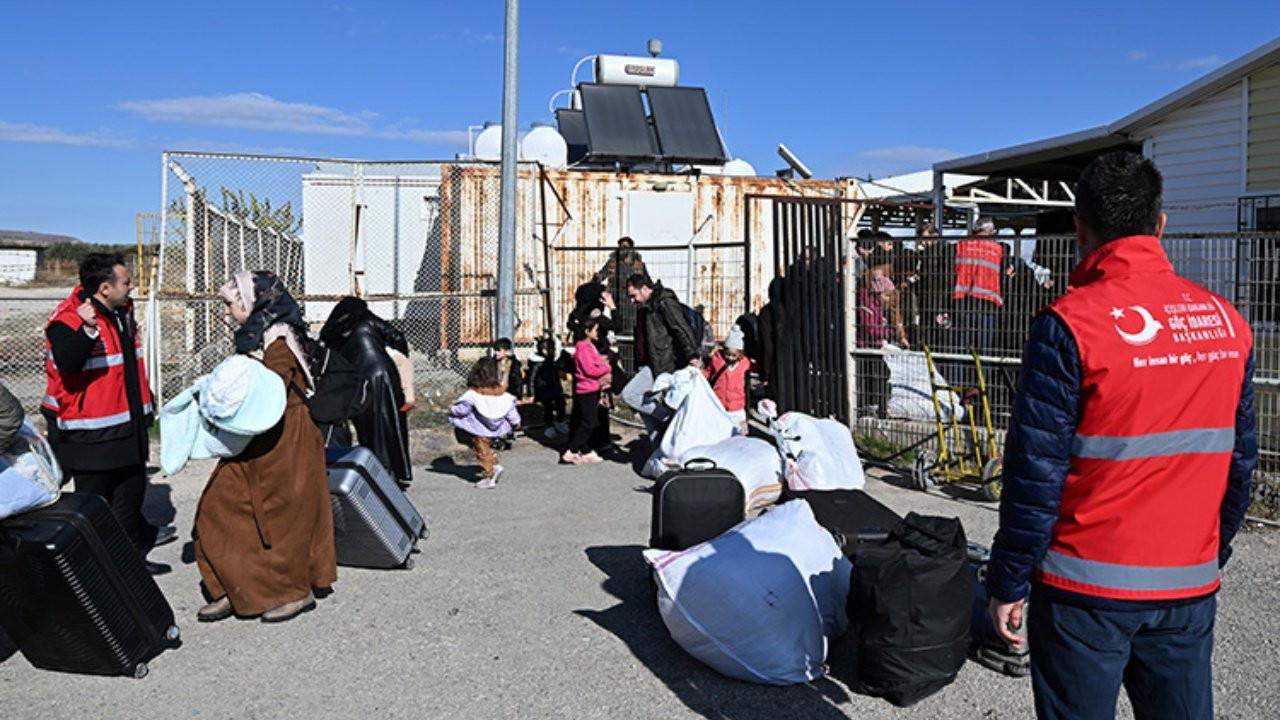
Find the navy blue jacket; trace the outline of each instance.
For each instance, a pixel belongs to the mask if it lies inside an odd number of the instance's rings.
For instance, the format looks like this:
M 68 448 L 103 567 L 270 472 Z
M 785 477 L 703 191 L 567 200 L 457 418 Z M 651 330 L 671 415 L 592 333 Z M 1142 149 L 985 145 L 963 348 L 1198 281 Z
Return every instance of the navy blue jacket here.
M 1065 324 L 1055 313 L 1044 311 L 1033 321 L 1024 351 L 1017 395 L 1013 406 L 1005 448 L 999 530 L 993 544 L 987 582 L 987 595 L 1009 603 L 1028 596 L 1033 572 L 1046 553 L 1058 515 L 1058 508 L 1070 466 L 1072 442 L 1080 419 L 1081 366 L 1076 341 Z M 1256 420 L 1253 405 L 1254 360 L 1251 352 L 1246 367 L 1236 417 L 1235 443 L 1229 471 L 1227 489 L 1220 511 L 1219 566 L 1224 565 L 1231 554 L 1230 543 L 1242 523 L 1250 501 L 1251 476 L 1257 461 Z M 1038 585 L 1037 592 L 1045 591 L 1057 599 L 1084 605 L 1118 608 L 1145 608 L 1164 601 L 1122 601 L 1090 597 Z

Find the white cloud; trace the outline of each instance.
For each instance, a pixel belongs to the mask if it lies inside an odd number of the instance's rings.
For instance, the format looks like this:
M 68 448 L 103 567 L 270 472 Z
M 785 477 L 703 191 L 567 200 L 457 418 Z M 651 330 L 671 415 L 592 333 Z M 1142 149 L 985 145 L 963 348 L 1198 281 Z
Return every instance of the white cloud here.
M 121 102 L 116 107 L 151 121 L 257 130 L 312 134 L 355 136 L 438 144 L 466 148 L 468 138 L 465 131 L 404 128 L 400 123 L 391 126 L 376 124 L 377 113 L 366 111 L 352 113 L 315 104 L 284 102 L 260 93 L 238 93 L 229 95 Z
M 114 137 L 102 130 L 90 133 L 69 133 L 56 128 L 24 123 L 12 123 L 0 121 L 0 141 L 7 142 L 37 144 L 55 144 L 88 147 L 119 148 L 129 147 L 131 142 Z
M 950 149 L 908 145 L 874 148 L 857 152 L 851 160 L 841 164 L 834 174 L 879 178 L 915 171 L 930 169 L 933 163 L 956 157 L 960 154 Z
M 371 132 L 370 124 L 378 115 L 365 111 L 353 114 L 314 104 L 284 102 L 260 93 L 238 93 L 229 95 L 120 102 L 116 107 L 154 122 L 164 122 L 310 134 L 353 135 L 365 135 Z
M 1135 50 L 1129 50 L 1127 54 L 1128 59 L 1132 62 L 1137 62 L 1145 59 L 1149 57 L 1150 53 L 1145 50 L 1133 49 Z
M 434 130 L 396 129 L 389 129 L 375 133 L 375 137 L 386 139 L 405 140 L 446 145 L 462 148 L 466 148 L 468 144 L 468 133 L 464 131 Z
M 1222 60 L 1217 54 L 1202 57 L 1186 59 L 1176 63 L 1175 68 L 1179 70 L 1209 70 L 1222 64 Z

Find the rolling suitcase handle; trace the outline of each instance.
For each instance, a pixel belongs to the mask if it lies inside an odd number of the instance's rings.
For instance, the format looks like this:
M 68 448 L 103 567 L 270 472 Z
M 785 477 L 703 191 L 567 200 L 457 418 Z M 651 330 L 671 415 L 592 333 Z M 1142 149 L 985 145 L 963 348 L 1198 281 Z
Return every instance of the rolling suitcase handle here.
M 718 469 L 718 465 L 715 461 L 708 458 L 700 457 L 687 460 L 683 465 L 684 470 L 696 472 L 702 472 L 710 470 Z

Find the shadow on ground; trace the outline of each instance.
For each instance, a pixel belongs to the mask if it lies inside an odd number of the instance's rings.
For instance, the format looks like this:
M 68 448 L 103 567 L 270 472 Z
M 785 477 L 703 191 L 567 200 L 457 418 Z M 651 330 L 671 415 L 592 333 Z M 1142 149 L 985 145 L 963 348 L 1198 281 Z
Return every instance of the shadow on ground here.
M 755 685 L 724 677 L 690 657 L 672 641 L 656 607 L 654 589 L 639 545 L 590 547 L 585 551 L 590 561 L 606 575 L 601 587 L 618 599 L 619 603 L 605 610 L 576 610 L 575 614 L 585 617 L 625 642 L 631 652 L 691 710 L 707 718 L 745 720 L 785 717 L 814 718 L 847 718 L 846 714 L 835 706 L 848 701 L 849 695 L 843 687 L 828 679 L 786 687 Z

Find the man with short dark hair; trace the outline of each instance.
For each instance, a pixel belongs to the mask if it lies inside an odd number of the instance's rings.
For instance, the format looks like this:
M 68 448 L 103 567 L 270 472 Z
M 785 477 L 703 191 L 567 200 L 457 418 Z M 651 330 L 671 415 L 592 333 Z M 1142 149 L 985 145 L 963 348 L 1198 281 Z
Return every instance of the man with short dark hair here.
M 627 281 L 627 294 L 638 307 L 635 329 L 635 365 L 650 367 L 654 376 L 672 372 L 688 365 L 700 365 L 700 346 L 694 335 L 686 309 L 673 292 L 644 274 L 634 274 Z
M 1100 156 L 1082 172 L 1076 188 L 1076 236 L 1083 258 L 1071 274 L 1069 292 L 1046 307 L 1032 323 L 1006 445 L 999 530 L 994 541 L 987 583 L 991 614 L 1003 639 L 1018 647 L 1025 601 L 1030 593 L 1028 628 L 1036 712 L 1040 718 L 1113 718 L 1120 685 L 1124 685 L 1138 718 L 1212 718 L 1211 652 L 1220 574 L 1249 502 L 1251 475 L 1258 458 L 1254 413 L 1252 336 L 1248 324 L 1225 299 L 1175 274 L 1159 242 L 1166 220 L 1161 210 L 1162 178 L 1152 162 L 1130 152 Z
M 53 310 L 46 328 L 46 393 L 41 407 L 48 423 L 50 439 L 62 469 L 74 479 L 76 491 L 97 494 L 105 498 L 138 550 L 145 556 L 155 544 L 176 538 L 172 526 L 159 530 L 144 519 L 142 509 L 147 482 L 146 468 L 149 455 L 148 429 L 153 420 L 154 412 L 130 295 L 135 284 L 121 254 L 90 253 L 79 266 L 80 285 Z M 167 572 L 168 566 L 147 562 L 148 569 L 154 573 Z

